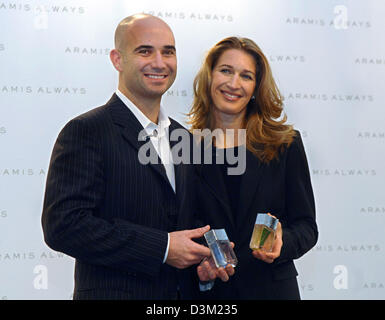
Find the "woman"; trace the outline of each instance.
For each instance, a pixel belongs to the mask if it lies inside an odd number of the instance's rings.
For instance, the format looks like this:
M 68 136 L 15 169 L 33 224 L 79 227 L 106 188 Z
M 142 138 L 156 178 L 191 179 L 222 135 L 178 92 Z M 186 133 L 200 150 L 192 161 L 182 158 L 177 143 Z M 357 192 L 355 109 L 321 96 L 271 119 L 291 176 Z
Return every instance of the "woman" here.
M 238 266 L 226 269 L 229 276 L 222 269 L 213 273 L 212 262 L 203 261 L 197 270 L 201 282 L 220 277 L 223 281 L 216 279 L 212 289 L 199 292 L 199 298 L 226 299 L 301 299 L 296 278 L 297 272 L 292 259 L 299 258 L 314 246 L 318 237 L 318 232 L 315 217 L 315 205 L 307 161 L 300 133 L 286 123 L 286 116 L 282 117 L 283 107 L 282 99 L 273 78 L 267 59 L 257 45 L 251 39 L 231 37 L 219 42 L 210 50 L 194 82 L 194 103 L 189 115 L 192 130 L 207 129 L 223 132 L 212 139 L 213 163 L 197 165 L 197 191 L 196 212 L 202 225 L 209 224 L 212 229 L 224 228 L 229 238 L 235 245 L 234 250 L 238 260 Z M 270 213 L 280 220 L 272 252 L 250 249 L 249 245 L 257 213 Z M 226 155 L 246 152 L 244 173 L 228 175 L 230 169 L 235 167 Z M 224 164 L 214 162 L 224 152 Z

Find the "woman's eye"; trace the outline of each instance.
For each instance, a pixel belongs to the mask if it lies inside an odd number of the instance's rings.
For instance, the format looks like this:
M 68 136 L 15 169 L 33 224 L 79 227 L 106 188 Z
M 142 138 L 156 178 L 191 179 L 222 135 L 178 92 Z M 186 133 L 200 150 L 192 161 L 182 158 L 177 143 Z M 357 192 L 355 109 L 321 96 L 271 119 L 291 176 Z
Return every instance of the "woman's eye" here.
M 247 75 L 242 75 L 243 78 L 249 80 L 253 80 L 252 76 L 245 74 Z

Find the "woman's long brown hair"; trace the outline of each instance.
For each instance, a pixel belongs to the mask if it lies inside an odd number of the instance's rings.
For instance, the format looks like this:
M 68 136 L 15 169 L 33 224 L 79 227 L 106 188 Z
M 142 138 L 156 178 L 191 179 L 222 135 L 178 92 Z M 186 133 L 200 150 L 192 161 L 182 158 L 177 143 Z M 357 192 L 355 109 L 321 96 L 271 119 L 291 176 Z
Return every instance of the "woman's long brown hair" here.
M 247 106 L 244 129 L 246 129 L 246 147 L 253 153 L 263 162 L 268 163 L 273 159 L 278 157 L 279 153 L 285 145 L 290 145 L 293 139 L 295 132 L 292 125 L 286 124 L 287 117 L 283 112 L 283 103 L 281 95 L 272 75 L 271 69 L 265 56 L 257 45 L 251 40 L 247 38 L 229 37 L 219 42 L 209 51 L 201 68 L 194 80 L 194 96 L 193 105 L 188 115 L 191 126 L 191 130 L 196 129 L 203 129 L 207 128 L 214 131 L 215 127 L 212 111 L 213 102 L 210 94 L 210 90 L 212 79 L 212 71 L 223 52 L 229 49 L 236 49 L 241 50 L 253 56 L 256 66 L 256 84 L 254 96 L 250 101 Z

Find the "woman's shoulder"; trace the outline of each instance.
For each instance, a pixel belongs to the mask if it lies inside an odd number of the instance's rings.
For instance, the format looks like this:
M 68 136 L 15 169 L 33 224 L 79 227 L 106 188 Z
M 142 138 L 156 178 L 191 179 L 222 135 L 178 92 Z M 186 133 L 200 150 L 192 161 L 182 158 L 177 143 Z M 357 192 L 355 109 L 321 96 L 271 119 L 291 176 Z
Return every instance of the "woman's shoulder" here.
M 280 160 L 284 159 L 293 154 L 297 154 L 300 150 L 303 150 L 303 145 L 301 132 L 299 130 L 295 129 L 294 128 L 291 141 L 284 143 L 281 147 L 281 152 L 279 153 L 278 160 Z
M 283 146 L 285 149 L 289 149 L 294 148 L 302 143 L 302 136 L 300 131 L 294 128 L 290 134 L 290 138 L 292 139 L 288 139 L 288 141 L 283 144 Z

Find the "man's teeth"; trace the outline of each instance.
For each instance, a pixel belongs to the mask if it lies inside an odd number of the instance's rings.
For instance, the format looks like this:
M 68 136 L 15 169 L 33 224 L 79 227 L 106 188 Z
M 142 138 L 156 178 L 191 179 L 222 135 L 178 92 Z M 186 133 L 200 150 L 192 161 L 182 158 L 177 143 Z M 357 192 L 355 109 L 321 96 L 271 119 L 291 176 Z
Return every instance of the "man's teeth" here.
M 148 77 L 152 79 L 162 79 L 166 77 L 165 75 L 145 75 Z

